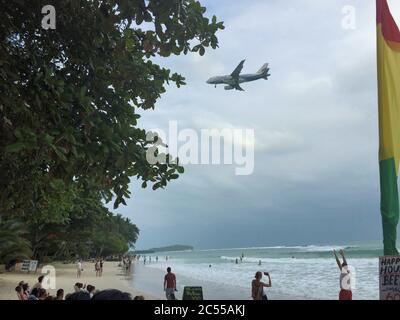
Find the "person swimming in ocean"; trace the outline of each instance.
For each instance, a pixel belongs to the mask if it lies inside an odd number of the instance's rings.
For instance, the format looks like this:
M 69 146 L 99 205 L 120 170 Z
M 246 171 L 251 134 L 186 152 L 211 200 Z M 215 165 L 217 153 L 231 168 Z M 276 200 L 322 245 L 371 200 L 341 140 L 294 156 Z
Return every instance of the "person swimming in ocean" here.
M 340 287 L 339 300 L 352 300 L 351 278 L 350 271 L 348 270 L 348 266 L 343 250 L 340 250 L 339 252 L 342 258 L 343 262 L 341 262 L 335 250 L 333 250 L 333 253 L 335 257 L 336 262 L 341 272 L 340 277 Z

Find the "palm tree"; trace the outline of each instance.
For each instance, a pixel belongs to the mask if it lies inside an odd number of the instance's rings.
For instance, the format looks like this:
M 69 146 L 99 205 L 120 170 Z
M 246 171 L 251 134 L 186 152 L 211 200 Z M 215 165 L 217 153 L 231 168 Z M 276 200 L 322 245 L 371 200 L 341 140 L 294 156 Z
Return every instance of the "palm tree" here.
M 23 224 L 16 220 L 5 220 L 0 217 L 0 263 L 7 263 L 13 260 L 19 260 L 26 259 L 31 257 L 32 253 L 29 241 L 23 237 L 27 232 Z

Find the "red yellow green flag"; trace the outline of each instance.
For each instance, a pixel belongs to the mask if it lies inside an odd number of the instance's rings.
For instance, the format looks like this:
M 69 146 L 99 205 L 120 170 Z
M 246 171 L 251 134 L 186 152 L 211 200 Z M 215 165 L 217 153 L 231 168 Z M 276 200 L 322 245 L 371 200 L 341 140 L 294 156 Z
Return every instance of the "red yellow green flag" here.
M 380 175 L 381 197 L 381 210 L 384 244 L 384 255 L 399 255 L 396 248 L 397 228 L 399 220 L 399 201 L 397 180 L 398 174 L 400 154 L 400 32 L 398 27 L 392 16 L 388 5 L 387 0 L 377 0 L 377 47 L 378 79 L 379 113 L 379 130 L 380 136 L 379 159 Z

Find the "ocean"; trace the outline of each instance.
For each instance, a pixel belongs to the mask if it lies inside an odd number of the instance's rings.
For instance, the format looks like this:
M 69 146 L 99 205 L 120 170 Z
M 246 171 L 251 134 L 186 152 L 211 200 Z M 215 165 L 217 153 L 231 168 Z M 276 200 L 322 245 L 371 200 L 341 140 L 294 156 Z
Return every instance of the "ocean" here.
M 166 267 L 171 267 L 173 272 L 177 275 L 178 299 L 182 293 L 184 286 L 202 286 L 205 300 L 223 299 L 230 300 L 244 300 L 251 299 L 250 287 L 256 271 L 270 272 L 273 287 L 265 289 L 269 299 L 338 299 L 340 273 L 332 253 L 333 249 L 344 251 L 353 276 L 353 298 L 361 300 L 366 299 L 379 299 L 379 273 L 378 257 L 383 254 L 379 244 L 341 245 L 275 246 L 251 248 L 242 248 L 199 250 L 180 252 L 156 253 L 151 255 L 151 260 L 149 264 L 149 255 L 145 266 L 142 259 L 136 264 L 133 279 L 133 285 L 138 289 L 163 299 L 162 282 Z M 156 255 L 160 259 L 156 263 Z M 239 262 L 243 253 L 244 258 Z M 169 257 L 166 262 L 165 255 Z

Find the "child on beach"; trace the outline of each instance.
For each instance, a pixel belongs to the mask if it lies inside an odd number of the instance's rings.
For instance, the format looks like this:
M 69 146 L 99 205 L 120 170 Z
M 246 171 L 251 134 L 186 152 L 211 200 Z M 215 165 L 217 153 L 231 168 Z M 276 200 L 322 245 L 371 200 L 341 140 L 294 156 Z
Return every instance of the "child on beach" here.
M 343 250 L 340 250 L 339 252 L 343 260 L 342 264 L 335 250 L 333 250 L 336 262 L 341 272 L 340 277 L 340 287 L 339 300 L 352 300 L 351 278 L 350 271 L 348 270 L 348 266 Z

